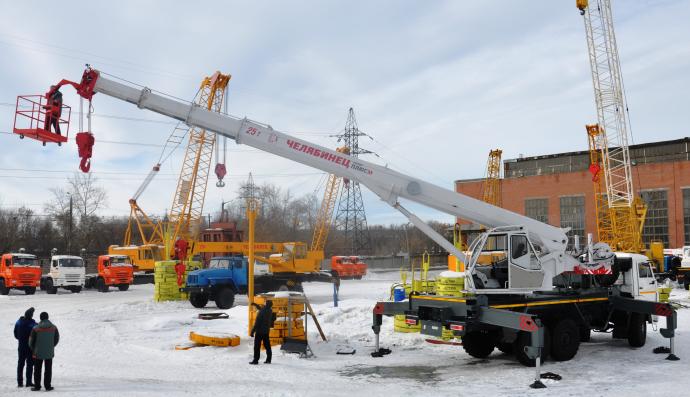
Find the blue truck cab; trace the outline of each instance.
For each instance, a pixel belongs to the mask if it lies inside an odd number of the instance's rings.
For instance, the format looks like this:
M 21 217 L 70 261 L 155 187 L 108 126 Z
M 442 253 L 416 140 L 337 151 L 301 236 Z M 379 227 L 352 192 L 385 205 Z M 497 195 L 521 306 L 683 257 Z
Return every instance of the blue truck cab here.
M 194 307 L 199 308 L 205 307 L 209 300 L 215 301 L 217 307 L 221 309 L 228 309 L 232 307 L 234 303 L 234 298 L 236 294 L 246 294 L 247 290 L 248 268 L 248 261 L 246 257 L 240 256 L 225 256 L 221 257 L 213 257 L 209 262 L 208 268 L 190 272 L 187 277 L 186 286 L 180 290 L 188 293 L 190 302 Z

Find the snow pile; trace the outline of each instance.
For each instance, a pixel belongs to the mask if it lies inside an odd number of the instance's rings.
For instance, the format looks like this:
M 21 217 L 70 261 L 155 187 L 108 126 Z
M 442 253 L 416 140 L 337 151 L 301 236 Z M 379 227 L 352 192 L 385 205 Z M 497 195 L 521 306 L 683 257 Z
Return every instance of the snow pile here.
M 61 290 L 54 296 L 40 292 L 31 296 L 13 293 L 9 296 L 0 296 L 0 341 L 0 357 L 4 357 L 4 365 L 0 366 L 0 397 L 26 395 L 27 391 L 15 387 L 16 347 L 12 333 L 14 322 L 30 306 L 49 313 L 62 335 L 53 366 L 55 394 L 67 396 L 147 396 L 224 395 L 230 391 L 237 396 L 358 396 L 409 395 L 452 396 L 463 394 L 522 396 L 527 394 L 580 396 L 673 394 L 688 389 L 690 382 L 685 374 L 690 353 L 690 309 L 679 308 L 676 348 L 681 361 L 671 362 L 651 353 L 652 348 L 669 343 L 649 326 L 647 346 L 632 350 L 624 340 L 612 340 L 610 334 L 593 333 L 591 343 L 583 343 L 577 356 L 569 362 L 546 362 L 542 369 L 562 375 L 562 381 L 546 381 L 549 389 L 537 392 L 527 387 L 533 375 L 533 369 L 523 367 L 511 357 L 495 351 L 486 361 L 470 358 L 461 347 L 427 344 L 425 335 L 393 333 L 392 318 L 384 317 L 380 335 L 382 347 L 390 348 L 393 353 L 382 358 L 372 358 L 369 353 L 373 350 L 372 311 L 376 301 L 388 299 L 390 285 L 397 280 L 399 272 L 377 273 L 376 279 L 344 280 L 341 285 L 339 307 L 333 307 L 333 288 L 330 284 L 317 283 L 305 284 L 305 290 L 329 342 L 322 342 L 312 318 L 307 319 L 309 343 L 316 356 L 310 359 L 284 354 L 276 346 L 272 365 L 248 366 L 254 341 L 248 335 L 247 297 L 238 296 L 232 310 L 218 310 L 211 301 L 206 309 L 195 309 L 187 302 L 153 303 L 153 286 L 136 285 L 126 292 L 102 293 L 87 291 L 75 295 Z M 241 336 L 241 345 L 233 348 L 198 347 L 185 351 L 174 351 L 175 345 L 188 343 L 189 331 L 205 334 L 235 334 Z M 673 302 L 690 307 L 687 291 L 675 288 L 670 296 Z M 225 312 L 230 319 L 202 320 L 197 317 L 200 312 Z M 337 355 L 339 351 L 357 351 L 352 355 Z

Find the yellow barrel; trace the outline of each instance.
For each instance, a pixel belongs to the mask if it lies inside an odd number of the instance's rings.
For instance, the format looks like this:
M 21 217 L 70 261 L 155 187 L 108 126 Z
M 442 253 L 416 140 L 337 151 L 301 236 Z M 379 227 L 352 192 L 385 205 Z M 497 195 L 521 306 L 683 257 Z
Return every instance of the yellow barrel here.
M 414 325 L 407 324 L 405 319 L 405 315 L 394 315 L 394 331 L 404 333 L 413 333 L 420 332 L 421 328 L 421 323 Z

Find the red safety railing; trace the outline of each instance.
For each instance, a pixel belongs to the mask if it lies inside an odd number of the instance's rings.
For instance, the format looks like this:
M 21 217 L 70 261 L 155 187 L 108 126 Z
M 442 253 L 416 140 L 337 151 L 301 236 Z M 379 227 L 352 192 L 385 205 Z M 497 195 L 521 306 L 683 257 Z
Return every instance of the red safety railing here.
M 16 108 L 13 132 L 22 138 L 26 137 L 37 140 L 42 142 L 44 146 L 49 142 L 61 144 L 68 141 L 71 112 L 71 108 L 66 105 L 62 105 L 60 117 L 57 118 L 57 123 L 60 134 L 53 131 L 55 127 L 53 123 L 47 124 L 47 116 L 51 113 L 44 95 L 25 95 L 17 97 Z

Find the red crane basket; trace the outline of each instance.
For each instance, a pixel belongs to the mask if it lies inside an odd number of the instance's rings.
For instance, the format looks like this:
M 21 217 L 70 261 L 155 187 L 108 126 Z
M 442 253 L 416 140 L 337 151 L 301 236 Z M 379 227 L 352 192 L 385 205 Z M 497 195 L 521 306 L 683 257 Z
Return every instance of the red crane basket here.
M 50 109 L 46 109 L 47 103 L 45 96 L 41 95 L 24 95 L 17 98 L 13 132 L 19 135 L 22 140 L 25 136 L 42 142 L 44 146 L 49 142 L 61 144 L 68 141 L 71 110 L 70 106 L 62 105 L 61 116 L 56 120 L 63 135 L 58 134 L 49 130 L 51 126 L 47 125 L 46 117 Z

